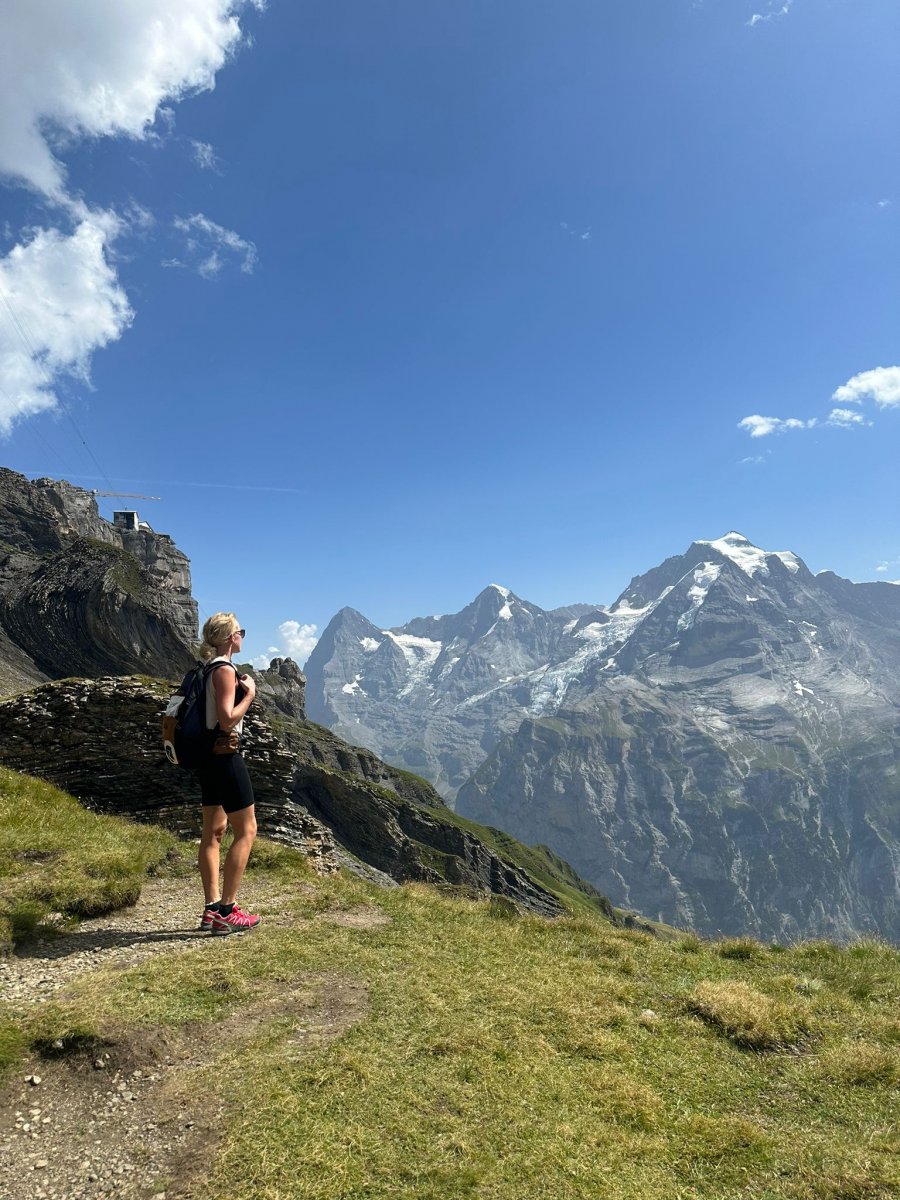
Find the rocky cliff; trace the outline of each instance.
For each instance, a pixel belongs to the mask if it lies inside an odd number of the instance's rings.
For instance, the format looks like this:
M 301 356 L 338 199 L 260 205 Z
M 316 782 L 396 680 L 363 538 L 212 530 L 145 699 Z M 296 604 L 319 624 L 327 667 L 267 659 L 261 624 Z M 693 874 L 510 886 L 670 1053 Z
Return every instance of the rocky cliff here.
M 165 674 L 187 668 L 192 659 L 190 646 L 197 634 L 197 608 L 192 598 L 189 561 L 168 536 L 146 528 L 122 530 L 100 517 L 93 495 L 68 483 L 43 479 L 32 481 L 14 472 L 0 468 L 0 694 L 7 694 L 49 678 L 116 673 Z
M 827 571 L 816 576 L 791 552 L 767 553 L 736 533 L 700 542 L 633 580 L 613 605 L 546 612 L 493 584 L 459 615 L 421 618 L 393 630 L 381 630 L 350 609 L 336 615 L 307 664 L 310 712 L 350 737 L 431 778 L 466 816 L 554 848 L 602 891 L 654 918 L 699 929 L 785 938 L 875 932 L 900 937 L 900 773 L 896 750 L 900 721 L 900 587 L 884 583 L 854 584 Z

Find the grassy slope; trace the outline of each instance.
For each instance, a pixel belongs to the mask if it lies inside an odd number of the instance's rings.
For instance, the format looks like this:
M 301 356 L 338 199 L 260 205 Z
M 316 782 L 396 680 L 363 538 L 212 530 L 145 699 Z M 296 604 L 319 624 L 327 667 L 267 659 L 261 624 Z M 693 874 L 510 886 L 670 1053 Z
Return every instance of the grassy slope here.
M 32 932 L 52 912 L 76 916 L 98 915 L 135 902 L 148 869 L 158 866 L 178 846 L 175 838 L 158 827 L 138 826 L 123 820 L 90 814 L 73 798 L 46 783 L 0 767 L 0 952 L 13 941 Z
M 362 779 L 360 775 L 339 768 L 335 765 L 348 750 L 348 745 L 330 729 L 310 721 L 300 722 L 270 711 L 267 715 L 272 726 L 301 759 L 356 786 L 363 785 L 398 809 L 403 807 L 423 809 L 432 821 L 453 826 L 472 835 L 500 857 L 523 871 L 559 901 L 569 911 L 601 914 L 612 920 L 623 922 L 626 914 L 615 909 L 606 897 L 579 876 L 570 865 L 544 846 L 529 847 L 505 832 L 463 818 L 447 806 L 442 798 L 428 781 L 415 773 L 386 764 L 388 771 L 405 785 L 400 794 L 389 787 Z M 442 874 L 446 869 L 446 856 L 420 844 L 421 857 Z
M 352 878 L 314 879 L 298 855 L 262 848 L 278 894 L 302 884 L 279 913 L 293 922 L 222 944 L 220 955 L 183 952 L 125 970 L 98 972 L 59 1001 L 26 1016 L 6 1011 L 7 1046 L 91 1030 L 125 1038 L 130 1028 L 213 1020 L 276 988 L 305 990 L 315 978 L 339 976 L 367 981 L 371 1004 L 366 1018 L 329 1046 L 298 1053 L 290 1017 L 275 1016 L 237 1056 L 226 1044 L 220 1057 L 179 1084 L 185 1095 L 230 1094 L 237 1116 L 198 1195 L 233 1200 L 380 1197 L 516 1200 L 602 1196 L 606 1200 L 726 1200 L 730 1197 L 886 1200 L 900 1183 L 897 1137 L 889 1108 L 900 1077 L 900 953 L 873 941 L 842 949 L 820 942 L 779 950 L 744 941 L 705 943 L 691 936 L 668 942 L 582 914 L 556 922 L 506 916 L 504 908 L 444 895 L 419 884 L 384 892 Z M 324 910 L 377 904 L 392 920 L 381 929 L 342 928 L 318 919 Z

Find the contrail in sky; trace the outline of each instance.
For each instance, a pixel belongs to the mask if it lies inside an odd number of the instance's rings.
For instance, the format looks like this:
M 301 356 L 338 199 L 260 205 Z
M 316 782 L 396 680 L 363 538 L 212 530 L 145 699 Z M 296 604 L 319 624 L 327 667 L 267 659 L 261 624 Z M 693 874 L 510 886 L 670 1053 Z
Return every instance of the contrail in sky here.
M 304 494 L 308 489 L 285 487 L 246 485 L 192 481 L 173 481 L 159 480 L 149 481 L 119 477 L 111 477 L 112 481 L 144 486 L 161 487 L 179 487 L 285 493 L 296 494 Z M 106 477 L 73 474 L 64 476 L 54 474 L 43 477 L 57 478 L 64 481 L 78 479 L 94 482 L 110 482 Z M 40 474 L 28 471 L 22 473 L 35 477 Z

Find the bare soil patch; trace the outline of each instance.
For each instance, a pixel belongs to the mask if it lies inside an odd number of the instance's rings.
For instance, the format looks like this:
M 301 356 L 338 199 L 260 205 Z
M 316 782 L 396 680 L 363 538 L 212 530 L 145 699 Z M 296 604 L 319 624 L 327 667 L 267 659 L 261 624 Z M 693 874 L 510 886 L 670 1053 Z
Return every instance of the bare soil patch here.
M 189 1074 L 277 1024 L 284 1027 L 284 1058 L 297 1059 L 326 1045 L 364 1017 L 369 1004 L 366 982 L 336 974 L 303 974 L 283 982 L 222 1020 L 170 1029 L 112 1031 L 99 1040 L 72 1047 L 49 1047 L 20 1070 L 0 1095 L 0 1200 L 75 1200 L 114 1197 L 130 1200 L 183 1197 L 208 1170 L 224 1127 L 224 1098 L 191 1093 Z M 233 939 L 213 938 L 194 929 L 199 915 L 196 881 L 150 881 L 136 907 L 80 924 L 76 930 L 33 945 L 0 963 L 0 996 L 18 1008 L 40 1004 L 102 964 L 128 967 L 156 954 L 193 950 L 211 954 Z M 241 899 L 264 915 L 263 926 L 239 937 L 264 937 L 266 924 L 279 924 L 280 897 L 263 896 L 264 885 L 250 881 Z M 318 916 L 355 929 L 376 927 L 388 921 L 377 909 L 369 907 Z

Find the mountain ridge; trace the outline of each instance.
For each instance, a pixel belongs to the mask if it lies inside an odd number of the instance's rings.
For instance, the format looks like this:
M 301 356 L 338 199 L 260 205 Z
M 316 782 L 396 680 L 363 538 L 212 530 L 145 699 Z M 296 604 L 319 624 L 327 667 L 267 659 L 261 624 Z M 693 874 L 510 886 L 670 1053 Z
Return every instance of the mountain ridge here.
M 766 552 L 733 530 L 719 539 L 700 540 L 631 581 L 614 603 L 564 620 L 495 587 L 492 624 L 466 643 L 454 617 L 418 618 L 389 632 L 367 624 L 367 644 L 342 639 L 339 619 L 307 664 L 310 693 L 333 728 L 430 778 L 464 815 L 554 848 L 600 889 L 658 919 L 714 932 L 753 932 L 760 936 L 848 936 L 861 931 L 900 935 L 900 843 L 895 740 L 900 728 L 900 590 L 883 581 L 856 585 L 828 571 L 815 576 L 793 551 Z M 454 631 L 454 641 L 431 641 L 427 655 L 410 640 L 431 620 L 431 629 Z M 389 640 L 392 674 L 382 674 L 377 653 Z M 326 659 L 330 646 L 350 646 L 347 657 Z M 791 859 L 802 863 L 803 880 L 791 880 Z M 709 843 L 704 823 L 727 832 Z

